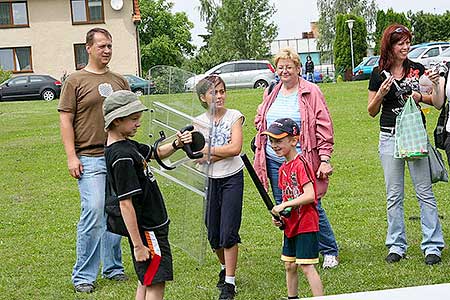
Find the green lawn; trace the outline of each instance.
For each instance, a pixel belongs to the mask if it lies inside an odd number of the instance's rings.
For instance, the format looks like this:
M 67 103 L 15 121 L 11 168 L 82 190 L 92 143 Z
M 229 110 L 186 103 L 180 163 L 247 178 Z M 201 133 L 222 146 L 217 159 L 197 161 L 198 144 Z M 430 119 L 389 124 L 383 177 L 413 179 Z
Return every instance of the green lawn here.
M 122 241 L 126 272 L 133 279 L 125 283 L 114 283 L 99 278 L 96 293 L 82 296 L 74 295 L 70 278 L 75 256 L 76 225 L 79 217 L 79 204 L 77 184 L 68 174 L 65 155 L 59 136 L 57 102 L 29 101 L 0 103 L 0 299 L 133 299 L 136 282 L 127 241 Z M 443 263 L 437 266 L 425 266 L 420 248 L 421 235 L 420 222 L 414 217 L 420 214 L 409 177 L 406 181 L 405 215 L 409 242 L 408 259 L 393 265 L 386 264 L 383 259 L 387 253 L 384 244 L 386 225 L 384 182 L 377 152 L 378 136 L 378 119 L 370 118 L 366 110 L 368 81 L 320 85 L 327 100 L 334 123 L 336 144 L 332 160 L 334 171 L 328 193 L 323 202 L 340 246 L 340 266 L 334 270 L 319 270 L 327 294 L 335 294 L 448 282 L 449 256 L 446 248 L 443 253 Z M 243 218 L 241 230 L 242 243 L 240 249 L 237 278 L 239 292 L 236 299 L 278 299 L 286 294 L 283 264 L 279 261 L 282 233 L 271 225 L 270 218 L 251 181 L 246 177 Z M 167 285 L 166 299 L 217 299 L 218 291 L 215 286 L 219 267 L 213 254 L 208 250 L 203 265 L 178 248 L 173 248 L 175 280 Z M 244 151 L 249 153 L 249 143 L 254 134 L 253 117 L 262 95 L 262 90 L 240 90 L 228 92 L 228 106 L 242 111 L 246 117 Z M 439 183 L 435 187 L 445 239 L 449 240 L 449 200 L 447 184 Z M 177 196 L 177 190 L 161 185 L 168 202 L 178 200 L 181 206 L 189 206 L 189 199 Z M 304 278 L 300 275 L 300 297 L 312 296 Z M 434 126 L 438 112 L 432 108 L 427 116 L 430 133 Z

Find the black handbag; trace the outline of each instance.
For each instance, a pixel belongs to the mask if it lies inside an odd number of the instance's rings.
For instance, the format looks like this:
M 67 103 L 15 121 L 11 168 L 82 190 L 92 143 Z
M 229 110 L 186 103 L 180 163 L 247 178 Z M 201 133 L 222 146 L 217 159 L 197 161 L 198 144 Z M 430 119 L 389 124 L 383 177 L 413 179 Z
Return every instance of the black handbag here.
M 449 105 L 448 101 L 445 101 L 445 102 L 438 118 L 437 122 L 436 127 L 434 130 L 434 136 L 435 146 L 440 149 L 445 150 L 445 148 L 444 144 L 447 137 L 446 125 L 448 120 L 449 106 Z
M 128 237 L 129 234 L 122 216 L 120 208 L 120 204 L 119 200 L 112 187 L 107 177 L 106 182 L 105 209 L 107 222 L 107 229 L 108 231 L 119 235 Z

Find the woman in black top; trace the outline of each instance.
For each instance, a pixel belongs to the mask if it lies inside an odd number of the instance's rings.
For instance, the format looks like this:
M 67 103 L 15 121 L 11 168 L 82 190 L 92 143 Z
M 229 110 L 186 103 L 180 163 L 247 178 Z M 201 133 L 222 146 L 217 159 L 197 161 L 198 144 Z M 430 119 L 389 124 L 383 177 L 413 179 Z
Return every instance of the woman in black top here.
M 388 225 L 386 243 L 389 253 L 385 260 L 389 263 L 397 262 L 406 256 L 407 245 L 405 228 L 403 203 L 404 197 L 404 180 L 405 160 L 394 157 L 395 133 L 395 124 L 396 118 L 402 110 L 408 97 L 411 96 L 420 108 L 419 103 L 422 102 L 432 104 L 432 96 L 421 93 L 419 87 L 419 79 L 425 72 L 423 65 L 410 61 L 407 57 L 410 47 L 411 33 L 404 25 L 394 24 L 386 28 L 383 34 L 381 42 L 379 67 L 373 70 L 369 83 L 368 112 L 374 118 L 381 110 L 380 125 L 379 155 L 384 171 L 387 199 L 387 213 Z M 431 265 L 441 262 L 441 250 L 445 247 L 435 199 L 432 189 L 428 159 L 406 160 L 420 207 L 421 213 L 422 238 L 421 249 L 425 255 L 425 263 Z M 429 79 L 438 80 L 434 74 Z M 425 118 L 422 113 L 422 117 L 425 124 Z

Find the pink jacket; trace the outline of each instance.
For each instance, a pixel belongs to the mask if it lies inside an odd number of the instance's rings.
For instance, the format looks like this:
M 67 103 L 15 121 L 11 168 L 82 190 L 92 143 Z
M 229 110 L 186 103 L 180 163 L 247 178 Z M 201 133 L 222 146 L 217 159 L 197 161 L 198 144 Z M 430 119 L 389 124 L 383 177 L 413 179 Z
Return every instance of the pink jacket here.
M 302 154 L 311 165 L 316 173 L 321 162 L 320 161 L 320 155 L 325 155 L 330 157 L 333 150 L 334 140 L 333 126 L 329 112 L 323 95 L 318 86 L 300 78 L 299 83 L 298 98 L 301 115 L 300 143 L 302 151 Z M 256 148 L 254 166 L 257 175 L 267 190 L 268 184 L 265 147 L 267 140 L 267 136 L 259 134 L 267 129 L 266 120 L 266 114 L 272 104 L 275 100 L 282 86 L 282 81 L 273 88 L 271 95 L 267 95 L 267 88 L 264 94 L 263 101 L 258 107 L 254 123 L 258 131 L 255 141 Z M 322 180 L 317 179 L 317 197 L 321 198 L 325 195 L 328 185 L 328 179 Z

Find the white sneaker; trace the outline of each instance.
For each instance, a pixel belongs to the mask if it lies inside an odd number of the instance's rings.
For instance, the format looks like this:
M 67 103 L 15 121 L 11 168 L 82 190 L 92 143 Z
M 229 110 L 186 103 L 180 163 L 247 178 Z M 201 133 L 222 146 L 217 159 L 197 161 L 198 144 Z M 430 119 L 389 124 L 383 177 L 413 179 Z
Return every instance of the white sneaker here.
M 323 263 L 322 267 L 325 269 L 329 268 L 333 268 L 337 266 L 339 263 L 337 257 L 332 255 L 324 255 Z

